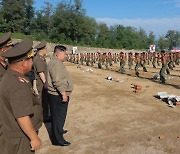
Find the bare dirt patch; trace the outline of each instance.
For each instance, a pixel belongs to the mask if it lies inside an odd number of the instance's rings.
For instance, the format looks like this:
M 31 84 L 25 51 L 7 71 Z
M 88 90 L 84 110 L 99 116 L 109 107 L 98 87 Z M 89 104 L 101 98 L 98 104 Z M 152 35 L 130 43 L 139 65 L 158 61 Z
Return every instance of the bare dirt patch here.
M 90 67 L 82 66 L 81 70 L 75 64 L 66 63 L 67 68 L 73 77 L 74 85 L 74 91 L 71 96 L 65 128 L 69 130 L 65 137 L 69 141 L 72 143 L 69 147 L 59 147 L 51 145 L 48 134 L 45 127 L 43 126 L 40 131 L 40 137 L 43 142 L 43 148 L 35 153 L 40 154 L 57 154 L 61 153 L 94 154 L 94 153 L 103 154 L 107 153 L 114 154 L 124 153 L 125 154 L 156 154 L 154 153 L 163 154 L 168 153 L 179 154 L 180 152 L 180 106 L 173 108 L 168 107 L 164 102 L 154 97 L 158 93 L 156 92 L 165 91 L 169 93 L 169 94 L 180 95 L 180 66 L 176 67 L 171 73 L 170 79 L 167 79 L 167 84 L 163 85 L 158 82 L 155 82 L 151 80 L 154 74 L 159 73 L 159 68 L 155 69 L 148 67 L 148 72 L 146 73 L 141 72 L 141 78 L 135 77 L 134 69 L 129 71 L 126 69 L 126 74 L 121 74 L 114 71 L 100 70 L 93 68 L 94 73 L 86 73 L 82 70 Z M 132 83 L 140 85 L 142 88 L 141 92 L 134 93 L 131 85 Z M 107 75 L 109 75 L 124 81 L 122 82 L 116 82 L 114 81 L 110 82 L 105 79 Z

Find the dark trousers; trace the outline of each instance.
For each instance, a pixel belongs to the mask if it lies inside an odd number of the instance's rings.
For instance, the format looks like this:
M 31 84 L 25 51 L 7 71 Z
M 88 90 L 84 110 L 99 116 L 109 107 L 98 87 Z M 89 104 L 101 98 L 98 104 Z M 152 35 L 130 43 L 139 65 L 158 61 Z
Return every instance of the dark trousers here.
M 63 133 L 63 129 L 65 122 L 67 113 L 69 98 L 68 96 L 68 100 L 67 102 L 63 102 L 62 100 L 62 96 L 60 95 L 54 95 L 48 94 L 49 96 L 50 104 L 51 120 L 51 124 L 52 138 L 52 142 L 56 143 L 57 144 L 63 144 L 65 140 L 64 141 Z
M 40 102 L 41 106 L 42 104 L 43 112 L 43 118 L 44 120 L 48 117 L 50 116 L 50 112 L 49 101 L 48 96 L 47 89 L 44 89 L 43 84 L 37 81 L 37 88 L 40 100 L 39 98 Z

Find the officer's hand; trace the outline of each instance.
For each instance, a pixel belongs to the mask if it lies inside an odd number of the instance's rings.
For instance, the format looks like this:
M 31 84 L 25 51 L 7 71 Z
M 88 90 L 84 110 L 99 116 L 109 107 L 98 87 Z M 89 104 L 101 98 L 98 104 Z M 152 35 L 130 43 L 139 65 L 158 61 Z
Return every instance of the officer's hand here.
M 61 101 L 66 102 L 68 101 L 68 98 L 66 92 L 63 92 L 62 95 L 63 100 Z
M 31 143 L 31 149 L 32 151 L 37 150 L 41 148 L 42 144 L 41 140 L 38 138 L 34 138 L 36 139 L 31 140 L 30 145 Z

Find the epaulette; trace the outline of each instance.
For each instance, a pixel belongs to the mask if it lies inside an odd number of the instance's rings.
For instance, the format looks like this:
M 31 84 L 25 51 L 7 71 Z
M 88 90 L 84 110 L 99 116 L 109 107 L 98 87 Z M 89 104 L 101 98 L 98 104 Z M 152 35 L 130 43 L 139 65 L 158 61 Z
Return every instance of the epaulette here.
M 30 82 L 26 79 L 22 77 L 18 77 L 18 81 L 25 83 L 29 83 Z

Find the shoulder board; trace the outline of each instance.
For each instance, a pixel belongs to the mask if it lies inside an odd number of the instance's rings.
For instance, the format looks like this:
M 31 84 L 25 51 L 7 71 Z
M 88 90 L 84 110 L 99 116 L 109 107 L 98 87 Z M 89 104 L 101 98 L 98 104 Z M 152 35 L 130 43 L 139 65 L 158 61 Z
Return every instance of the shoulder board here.
M 30 82 L 26 79 L 22 77 L 18 77 L 18 81 L 19 81 L 23 83 L 28 83 Z

